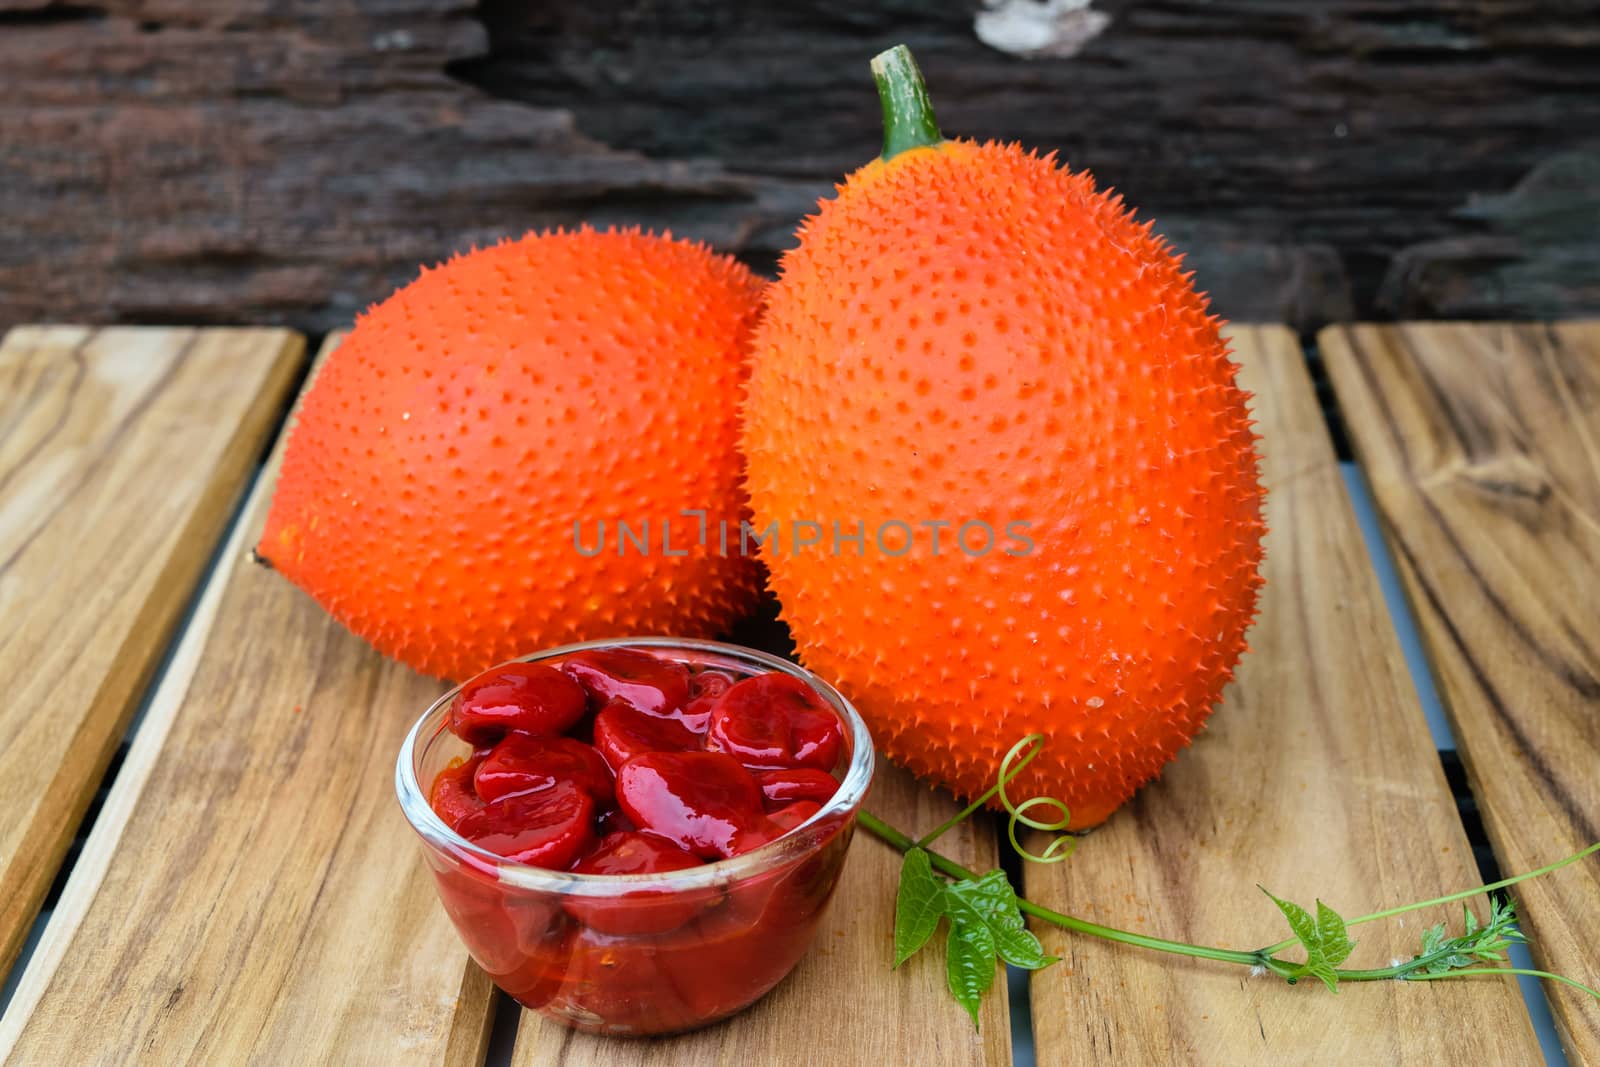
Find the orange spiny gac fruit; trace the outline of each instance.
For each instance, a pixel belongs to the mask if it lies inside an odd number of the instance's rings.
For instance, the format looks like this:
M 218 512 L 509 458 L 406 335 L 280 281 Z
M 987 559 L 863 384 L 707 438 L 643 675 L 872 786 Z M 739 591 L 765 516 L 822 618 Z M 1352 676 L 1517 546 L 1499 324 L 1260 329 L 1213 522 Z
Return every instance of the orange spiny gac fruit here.
M 1026 734 L 1044 734 L 1043 752 L 1010 789 L 1014 797 L 1048 794 L 1068 803 L 1075 828 L 1101 823 L 1198 732 L 1232 674 L 1257 602 L 1263 528 L 1254 435 L 1219 324 L 1163 242 L 1083 175 L 1009 145 L 940 139 L 911 57 L 898 48 L 875 62 L 890 121 L 884 158 L 860 168 L 803 227 L 799 246 L 785 257 L 757 335 L 743 431 L 756 529 L 818 521 L 829 532 L 815 548 L 791 539 L 762 550 L 803 662 L 838 684 L 859 706 L 889 758 L 966 798 L 995 783 L 1003 754 Z
M 697 244 L 634 232 L 584 230 L 530 235 L 455 258 L 421 276 L 369 311 L 323 365 L 294 423 L 258 553 L 374 647 L 428 674 L 460 680 L 505 659 L 566 641 L 624 634 L 714 635 L 755 604 L 760 579 L 756 562 L 716 553 L 717 520 L 737 524 L 743 503 L 736 416 L 763 285 L 742 266 Z M 648 551 L 621 544 L 617 522 L 650 523 Z M 705 508 L 713 536 L 700 548 L 697 520 L 680 512 Z M 661 521 L 672 519 L 670 555 L 663 551 Z

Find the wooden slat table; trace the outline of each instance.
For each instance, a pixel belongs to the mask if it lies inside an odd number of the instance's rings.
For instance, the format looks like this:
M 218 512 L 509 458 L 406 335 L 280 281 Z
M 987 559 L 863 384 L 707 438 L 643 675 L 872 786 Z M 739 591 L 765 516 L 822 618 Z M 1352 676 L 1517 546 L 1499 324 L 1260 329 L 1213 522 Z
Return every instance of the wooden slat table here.
M 1442 895 L 1478 882 L 1467 841 L 1382 605 L 1298 346 L 1286 329 L 1257 329 L 1235 336 L 1245 387 L 1255 391 L 1269 527 L 1262 608 L 1239 674 L 1211 728 L 1119 817 L 1082 843 L 1072 861 L 1027 870 L 1026 894 L 1043 904 L 1144 933 L 1227 947 L 1259 947 L 1282 937 L 1283 920 L 1254 884 L 1307 906 L 1318 896 L 1348 916 Z M 1244 976 L 1236 966 L 1185 963 L 1088 939 L 1045 933 L 1044 940 L 1066 965 L 1035 977 L 1031 996 L 1041 1064 L 1157 1063 L 1538 1063 L 1540 1056 L 1520 995 L 1510 979 L 1444 986 L 1388 984 L 1350 988 L 1334 998 L 1318 987 Z M 1415 955 L 1415 923 L 1367 925 L 1351 932 L 1365 967 Z M 1458 907 L 1417 920 L 1459 919 Z M 1458 1027 L 1470 1015 L 1482 1025 Z
M 14 952 L 147 678 L 168 651 L 145 712 L 0 1023 L 0 1060 L 9 1063 L 486 1063 L 494 1022 L 517 1025 L 496 1064 L 1004 1064 L 1014 1061 L 1007 999 L 991 995 L 977 1033 L 945 993 L 938 949 L 889 972 L 895 853 L 861 833 L 815 949 L 784 984 L 746 1014 L 702 1033 L 644 1043 L 594 1039 L 509 1010 L 457 943 L 391 792 L 392 759 L 404 729 L 440 686 L 380 659 L 275 574 L 249 563 L 276 467 L 270 459 L 180 634 L 168 640 L 284 399 L 301 347 L 282 331 L 15 330 L 0 355 L 0 555 L 33 562 L 0 575 L 0 661 L 32 696 L 0 710 L 5 797 L 28 818 L 0 829 L 0 879 L 1 945 Z M 1111 925 L 1248 949 L 1281 937 L 1281 922 L 1254 882 L 1306 903 L 1318 895 L 1351 914 L 1469 886 L 1479 879 L 1351 512 L 1297 342 L 1283 329 L 1238 327 L 1233 336 L 1260 423 L 1270 501 L 1269 580 L 1251 652 L 1211 730 L 1063 866 L 1024 872 L 1030 897 Z M 1588 842 L 1599 814 L 1593 625 L 1600 588 L 1596 335 L 1582 330 L 1360 327 L 1324 335 L 1323 346 L 1422 622 L 1495 847 L 1507 868 L 1537 865 Z M 1042 930 L 1064 962 L 1032 980 L 1032 1033 L 1038 1063 L 1543 1063 L 1523 999 L 1508 979 L 1294 989 L 1231 966 L 1154 955 Z M 1541 960 L 1592 979 L 1597 863 L 1520 891 Z M 955 810 L 951 801 L 886 768 L 868 807 L 901 826 L 927 828 Z M 1356 962 L 1411 955 L 1425 915 L 1359 928 Z M 1594 1005 L 1553 996 L 1574 1063 L 1596 1058 Z M 964 863 L 986 869 L 999 854 L 994 823 L 978 819 L 940 843 Z M 63 694 L 85 747 L 38 727 L 32 709 Z M 51 609 L 33 604 L 16 578 L 65 582 Z M 73 374 L 112 383 L 109 400 L 70 384 Z M 89 624 L 68 609 L 88 601 L 105 605 Z M 46 783 L 73 783 L 34 813 Z
M 250 563 L 279 457 L 275 452 L 212 582 L 217 597 L 187 630 L 181 671 L 168 673 L 109 803 L 124 824 L 90 839 L 38 956 L 0 1030 L 0 1046 L 18 1062 L 123 1062 L 132 1049 L 153 1063 L 298 1063 L 313 1049 L 337 1063 L 472 1062 L 482 1057 L 490 1014 L 492 987 L 466 963 L 392 795 L 393 759 L 411 716 L 442 692 L 441 685 L 381 659 L 275 574 Z M 96 1034 L 95 1047 L 84 1049 L 83 1034 Z M 152 726 L 161 736 L 140 748 Z
M 1600 323 L 1547 326 L 1421 324 L 1327 329 L 1319 339 L 1357 450 L 1371 480 L 1389 543 L 1440 681 L 1442 695 L 1496 854 L 1508 870 L 1526 870 L 1600 839 Z M 1594 974 L 1600 963 L 1600 864 L 1590 864 L 1518 887 L 1536 960 L 1555 973 Z M 1575 991 L 1557 988 L 1551 997 L 1564 1045 L 1575 1062 L 1600 1063 L 1600 1005 Z
M 304 347 L 298 338 L 280 330 L 94 330 L 64 327 L 13 330 L 0 347 L 0 674 L 10 687 L 0 711 L 0 842 L 0 969 L 8 968 L 213 547 L 246 476 L 275 422 Z

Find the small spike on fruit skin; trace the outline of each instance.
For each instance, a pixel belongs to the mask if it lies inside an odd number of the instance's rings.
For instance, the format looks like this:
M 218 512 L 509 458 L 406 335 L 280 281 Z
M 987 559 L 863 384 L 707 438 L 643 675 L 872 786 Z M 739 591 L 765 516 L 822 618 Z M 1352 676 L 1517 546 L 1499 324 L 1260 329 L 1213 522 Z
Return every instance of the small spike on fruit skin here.
M 1264 527 L 1254 432 L 1219 323 L 1163 241 L 1090 178 L 1014 145 L 954 139 L 870 162 L 849 177 L 803 226 L 799 246 L 785 255 L 755 339 L 742 439 L 757 527 L 778 519 L 890 521 L 1027 522 L 1032 551 L 1014 556 L 931 552 L 926 538 L 904 556 L 762 552 L 802 660 L 853 699 L 889 758 L 965 798 L 993 785 L 1004 753 L 1027 733 L 1045 734 L 1045 749 L 1009 790 L 1014 798 L 1048 794 L 1066 801 L 1077 828 L 1098 825 L 1192 740 L 1222 695 L 1257 607 Z
M 378 650 L 430 675 L 461 680 L 502 661 L 551 645 L 624 633 L 716 636 L 753 607 L 760 588 L 756 561 L 678 543 L 686 509 L 706 509 L 712 530 L 720 517 L 736 522 L 744 507 L 736 421 L 763 284 L 744 267 L 697 244 L 630 230 L 596 231 L 585 227 L 526 236 L 462 255 L 431 269 L 367 312 L 322 366 L 295 419 L 257 554 Z M 652 520 L 652 551 L 617 553 L 615 522 Z M 574 543 L 574 520 L 586 523 L 588 545 L 597 522 L 611 523 L 605 552 L 580 556 Z M 661 553 L 657 522 L 673 519 L 673 556 Z

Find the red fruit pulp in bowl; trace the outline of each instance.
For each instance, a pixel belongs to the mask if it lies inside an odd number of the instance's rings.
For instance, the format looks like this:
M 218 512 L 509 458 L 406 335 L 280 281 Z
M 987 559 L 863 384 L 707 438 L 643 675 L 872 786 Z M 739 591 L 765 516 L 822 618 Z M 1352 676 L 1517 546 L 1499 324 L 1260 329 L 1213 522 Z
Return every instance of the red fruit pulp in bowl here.
M 837 719 L 816 691 L 800 679 L 788 674 L 768 673 L 741 680 L 720 696 L 710 713 L 706 748 L 731 755 L 753 770 L 807 767 L 830 770 L 837 761 L 843 736 Z
M 589 650 L 574 653 L 562 662 L 561 669 L 585 688 L 596 707 L 617 700 L 650 714 L 669 715 L 689 701 L 690 673 L 682 664 L 637 650 L 617 648 Z
M 674 843 L 687 852 L 708 860 L 728 858 L 750 849 L 737 847 L 742 834 L 755 829 L 764 819 L 761 790 L 752 777 L 735 759 L 716 752 L 648 752 L 630 759 L 619 771 L 617 786 L 618 804 L 635 824 Z
M 545 790 L 533 793 L 512 794 L 465 815 L 455 828 L 457 833 L 490 852 L 522 864 L 561 869 L 575 862 L 594 842 L 594 803 L 591 796 L 572 782 L 562 781 Z
M 701 663 L 687 650 L 608 647 L 493 669 L 461 688 L 445 720 L 472 752 L 443 765 L 426 785 L 430 806 L 460 837 L 513 863 L 584 876 L 590 890 L 559 882 L 537 888 L 501 877 L 498 861 L 456 849 L 427 850 L 442 901 L 472 955 L 501 987 L 528 1006 L 578 1028 L 607 1033 L 660 1034 L 704 1025 L 747 1006 L 783 978 L 804 953 L 838 876 L 854 826 L 854 809 L 824 813 L 849 760 L 845 723 L 831 705 L 799 677 L 721 661 Z M 684 887 L 682 876 L 772 843 L 805 827 L 794 848 L 722 878 L 701 878 Z
M 567 900 L 565 910 L 582 925 L 606 934 L 627 935 L 658 934 L 680 927 L 695 917 L 700 909 L 700 901 L 678 899 L 678 894 L 644 891 L 623 895 L 618 901 Z M 608 836 L 573 867 L 575 873 L 606 875 L 629 875 L 691 869 L 701 865 L 698 858 L 668 842 L 646 833 L 624 831 Z
M 493 668 L 477 676 L 465 685 L 451 706 L 451 729 L 457 736 L 474 745 L 493 743 L 510 731 L 536 736 L 554 736 L 564 733 L 581 718 L 587 707 L 585 690 L 570 677 L 546 665 L 534 663 L 512 663 Z
M 482 801 L 492 802 L 511 795 L 546 791 L 563 781 L 571 782 L 588 794 L 601 813 L 615 806 L 613 774 L 602 754 L 589 745 L 567 737 L 547 738 L 513 734 L 504 739 L 478 764 L 472 778 L 473 789 Z
M 797 801 L 810 801 L 820 805 L 825 803 L 831 798 L 837 787 L 837 781 L 828 773 L 814 769 L 801 768 L 790 770 L 777 770 L 758 772 L 754 776 L 769 807 L 781 806 Z
M 593 744 L 615 772 L 633 757 L 655 752 L 678 751 L 692 751 L 702 747 L 703 735 L 692 732 L 676 720 L 647 715 L 620 701 L 615 701 L 602 708 L 595 718 L 593 726 Z

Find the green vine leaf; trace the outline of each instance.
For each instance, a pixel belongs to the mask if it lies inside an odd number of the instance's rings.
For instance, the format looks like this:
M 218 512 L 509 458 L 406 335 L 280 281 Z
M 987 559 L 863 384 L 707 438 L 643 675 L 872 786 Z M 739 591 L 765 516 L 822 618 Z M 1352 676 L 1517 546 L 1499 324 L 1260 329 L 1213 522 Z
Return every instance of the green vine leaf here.
M 1408 973 L 1435 976 L 1474 967 L 1483 962 L 1498 963 L 1504 961 L 1506 947 L 1526 940 L 1516 924 L 1515 906 L 1508 897 L 1494 897 L 1491 901 L 1488 919 L 1480 926 L 1479 921 L 1469 906 L 1463 905 L 1463 935 L 1449 938 L 1444 922 L 1425 930 L 1421 939 L 1421 951 L 1407 966 Z
M 1321 980 L 1330 991 L 1337 993 L 1339 979 L 1335 967 L 1325 960 L 1314 964 L 1307 965 L 1306 970 L 1308 974 Z
M 975 880 L 957 882 L 950 885 L 946 891 L 968 904 L 978 913 L 993 935 L 1000 957 L 1012 965 L 1032 970 L 1040 969 L 1058 961 L 1057 957 L 1047 955 L 1038 939 L 1026 927 L 1015 892 L 1003 871 L 996 869 Z
M 971 881 L 960 883 L 954 883 L 945 887 L 945 899 L 944 910 L 952 924 L 980 929 L 982 933 L 976 936 L 986 937 L 991 945 L 994 941 L 993 933 L 983 915 L 967 898 L 966 894 L 957 891 L 957 886 L 967 887 L 973 885 Z
M 897 968 L 925 945 L 936 931 L 945 906 L 945 893 L 943 881 L 933 873 L 927 851 L 914 847 L 906 853 L 902 865 L 895 912 L 894 944 L 895 954 L 893 966 Z
M 1278 907 L 1287 920 L 1295 937 L 1308 952 L 1315 950 L 1320 941 L 1315 921 L 1307 911 L 1298 905 L 1277 897 L 1264 887 L 1258 886 Z
M 1318 939 L 1327 962 L 1332 968 L 1345 961 L 1353 951 L 1354 943 L 1349 939 L 1345 920 L 1336 912 L 1318 899 L 1316 924 Z
M 1344 920 L 1330 908 L 1318 901 L 1318 918 L 1314 919 L 1303 907 L 1277 897 L 1263 887 L 1258 887 L 1276 904 L 1287 920 L 1294 935 L 1306 952 L 1306 961 L 1290 970 L 1285 976 L 1291 984 L 1306 976 L 1316 977 L 1336 993 L 1339 981 L 1335 966 L 1348 956 L 1353 946 L 1348 939 Z
M 982 997 L 994 983 L 997 967 L 996 945 L 992 933 L 982 921 L 972 923 L 963 921 L 952 911 L 946 947 L 947 983 L 951 993 L 972 1018 L 975 1028 L 979 1027 L 979 1007 Z M 957 910 L 963 912 L 971 910 L 969 905 L 958 905 Z
M 1034 970 L 1055 962 L 1025 925 L 1018 898 L 1002 870 L 996 869 L 982 876 L 946 883 L 933 869 L 928 851 L 913 846 L 905 853 L 896 900 L 894 940 L 896 968 L 923 948 L 936 931 L 942 918 L 948 920 L 946 975 L 951 992 L 978 1025 L 980 999 L 992 986 L 999 959 Z

